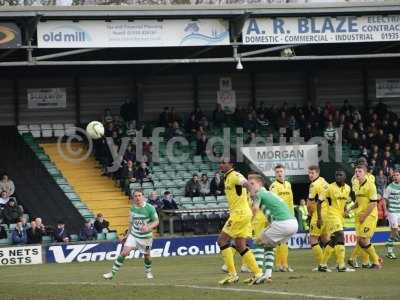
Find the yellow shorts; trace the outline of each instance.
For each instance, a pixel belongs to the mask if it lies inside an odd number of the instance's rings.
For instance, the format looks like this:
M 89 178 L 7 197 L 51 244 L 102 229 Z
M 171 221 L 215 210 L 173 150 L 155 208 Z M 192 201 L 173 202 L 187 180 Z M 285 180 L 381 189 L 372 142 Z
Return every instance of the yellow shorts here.
M 222 230 L 225 233 L 232 238 L 251 238 L 252 236 L 252 226 L 251 222 L 252 216 L 250 215 L 231 215 L 226 222 Z
M 367 217 L 363 224 L 360 224 L 359 219 L 360 215 L 357 215 L 355 219 L 355 226 L 357 238 L 358 237 L 371 239 L 376 229 L 377 223 L 378 218 L 375 216 L 371 216 L 371 215 Z
M 335 232 L 342 231 L 343 231 L 344 222 L 344 218 L 338 215 L 329 215 L 326 219 L 326 225 L 328 233 L 331 234 Z
M 253 238 L 257 238 L 264 230 L 267 227 L 268 223 L 266 218 L 264 214 L 261 210 L 259 210 L 252 220 L 252 234 Z
M 329 234 L 329 233 L 326 221 L 325 222 L 326 218 L 325 216 L 322 216 L 323 223 L 320 229 L 317 226 L 317 217 L 315 216 L 313 216 L 310 223 L 310 228 L 309 232 L 311 236 L 316 236 L 325 235 Z

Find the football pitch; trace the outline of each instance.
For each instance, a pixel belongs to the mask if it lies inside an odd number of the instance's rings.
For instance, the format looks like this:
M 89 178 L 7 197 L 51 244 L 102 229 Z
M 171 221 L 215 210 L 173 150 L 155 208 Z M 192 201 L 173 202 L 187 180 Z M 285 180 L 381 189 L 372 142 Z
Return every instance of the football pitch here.
M 136 299 L 147 300 L 210 299 L 278 299 L 336 299 L 340 300 L 371 299 L 398 299 L 400 292 L 400 260 L 390 261 L 386 258 L 383 270 L 360 270 L 350 273 L 326 273 L 310 272 L 314 265 L 311 250 L 297 250 L 290 253 L 290 264 L 296 271 L 292 273 L 274 273 L 272 283 L 255 286 L 249 286 L 243 283 L 226 286 L 219 286 L 216 282 L 224 276 L 221 270 L 222 262 L 220 256 L 204 256 L 157 258 L 153 259 L 153 272 L 156 278 L 152 280 L 145 279 L 142 261 L 136 260 L 127 261 L 114 281 L 104 281 L 100 275 L 110 270 L 112 262 L 81 263 L 63 264 L 50 264 L 30 266 L 0 267 L 0 300 L 23 299 L 23 300 L 38 299 L 92 299 L 96 300 L 105 299 L 109 300 Z M 249 275 L 241 273 L 241 281 Z M 383 256 L 383 248 L 378 248 L 379 252 Z M 335 263 L 331 258 L 331 266 Z

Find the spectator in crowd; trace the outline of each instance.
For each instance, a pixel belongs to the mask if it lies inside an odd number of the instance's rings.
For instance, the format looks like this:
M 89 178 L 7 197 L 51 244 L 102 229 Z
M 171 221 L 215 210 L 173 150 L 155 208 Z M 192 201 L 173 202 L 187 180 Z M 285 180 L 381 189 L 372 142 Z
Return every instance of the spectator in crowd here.
M 60 220 L 57 223 L 57 227 L 54 232 L 54 240 L 57 242 L 62 243 L 60 242 L 67 243 L 70 241 L 70 237 L 65 227 L 65 225 L 64 221 Z
M 8 237 L 7 231 L 6 231 L 4 226 L 0 224 L 0 239 L 7 239 Z
M 6 191 L 1 191 L 0 198 L 0 209 L 5 207 L 9 200 L 10 200 L 9 196 L 8 196 Z
M 11 198 L 5 206 L 2 213 L 3 213 L 3 215 L 4 223 L 9 224 L 7 225 L 15 223 L 18 221 L 19 221 L 23 214 L 23 212 L 20 206 L 17 205 L 15 199 Z
M 27 231 L 27 240 L 28 244 L 41 244 L 42 242 L 42 238 L 44 234 L 44 231 L 40 228 L 37 225 L 36 221 L 31 221 L 31 226 Z
M 104 219 L 103 215 L 100 213 L 98 213 L 94 223 L 94 227 L 97 233 L 102 233 L 105 231 L 109 232 L 109 223 L 108 221 Z
M 329 121 L 325 130 L 324 131 L 324 136 L 326 140 L 327 140 L 329 144 L 331 144 L 335 143 L 336 137 L 336 128 L 333 127 L 333 122 L 331 121 Z
M 210 194 L 215 196 L 224 195 L 224 183 L 219 172 L 216 172 L 213 179 L 211 180 L 210 187 Z
M 29 227 L 28 220 L 24 215 L 19 219 L 21 219 L 22 225 L 23 228 L 27 230 Z
M 216 108 L 213 113 L 213 122 L 215 127 L 219 127 L 223 126 L 223 125 L 225 121 L 225 113 L 222 108 L 221 104 L 218 103 Z
M 198 127 L 199 127 L 199 123 L 196 119 L 196 117 L 195 113 L 191 113 L 187 122 L 186 127 L 187 132 L 193 135 L 195 135 L 196 132 Z
M 136 181 L 140 182 L 141 185 L 144 182 L 152 182 L 152 178 L 151 177 L 150 172 L 145 162 L 143 162 L 139 165 L 141 166 L 135 171 L 135 175 Z
M 179 122 L 180 124 L 181 119 L 178 113 L 176 112 L 174 107 L 171 107 L 168 115 L 168 121 L 169 123 L 173 123 L 174 125 L 174 123 L 178 124 L 178 128 L 179 126 Z
M 377 176 L 376 177 L 376 181 L 377 193 L 381 195 L 383 195 L 383 191 L 384 191 L 388 183 L 388 179 L 386 175 L 384 173 L 382 169 L 380 169 Z
M 187 197 L 191 197 L 200 196 L 200 185 L 199 181 L 198 176 L 197 174 L 193 174 L 193 177 L 186 183 L 185 190 L 185 196 Z
M 163 204 L 162 201 L 158 195 L 156 191 L 153 191 L 149 193 L 148 201 L 146 201 L 158 210 L 162 208 Z
M 252 113 L 249 113 L 247 116 L 247 117 L 243 124 L 243 130 L 246 132 L 251 132 L 256 131 L 257 127 L 257 122 L 255 121 Z
M 79 239 L 82 241 L 93 240 L 95 240 L 97 236 L 97 233 L 91 221 L 87 220 L 86 219 L 84 226 L 80 231 L 79 235 Z
M 127 195 L 129 195 L 129 188 L 130 184 L 136 182 L 135 173 L 136 170 L 135 169 L 132 160 L 128 160 L 126 165 L 123 168 L 122 167 L 120 179 L 121 177 L 120 184 L 121 186 Z
M 184 132 L 182 128 L 181 130 L 179 123 L 176 121 L 173 122 L 168 124 L 172 124 L 167 128 L 165 135 L 168 141 L 174 137 L 180 137 L 184 136 Z
M 132 99 L 126 99 L 125 103 L 121 105 L 120 110 L 120 115 L 126 123 L 127 122 L 137 119 L 136 118 L 136 106 Z
M 255 132 L 251 132 L 248 137 L 245 141 L 244 143 L 247 145 L 252 144 L 254 144 L 254 146 L 257 140 L 257 137 Z
M 40 231 L 41 229 L 42 235 L 46 235 L 47 234 L 47 230 L 40 217 L 36 217 L 35 220 L 36 226 Z
M 163 205 L 163 209 L 168 210 L 174 210 L 178 209 L 178 206 L 171 193 L 172 192 L 166 191 L 165 190 L 164 195 L 162 201 Z
M 206 173 L 202 174 L 201 178 L 199 184 L 200 182 L 200 193 L 202 196 L 206 196 L 210 194 L 210 181 L 207 175 L 208 174 L 204 174 Z
M 301 199 L 300 202 L 300 204 L 298 208 L 301 215 L 302 225 L 302 226 L 304 230 L 308 230 L 309 228 L 307 220 L 308 220 L 308 209 L 306 203 L 304 199 Z
M 6 191 L 7 195 L 9 197 L 13 195 L 15 191 L 15 186 L 12 180 L 10 179 L 9 178 L 7 174 L 3 174 L 2 179 L 0 182 L 0 191 Z
M 136 160 L 136 156 L 134 148 L 132 144 L 130 142 L 129 145 L 128 145 L 125 153 L 124 156 L 123 160 L 126 165 L 130 159 L 132 162 Z
M 104 110 L 103 121 L 104 124 L 112 124 L 113 120 L 113 115 L 112 117 L 111 110 L 108 108 Z
M 197 140 L 196 147 L 196 155 L 200 155 L 204 157 L 205 156 L 207 155 L 207 144 L 208 140 L 206 134 L 203 133 L 199 139 Z
M 385 201 L 383 197 L 380 195 L 383 195 L 378 193 L 378 198 L 379 199 L 377 205 L 378 214 L 378 218 L 377 225 L 380 226 L 388 226 L 388 223 L 387 218 L 388 214 Z
M 27 233 L 25 229 L 23 228 L 21 220 L 18 220 L 15 228 L 12 232 L 12 243 L 15 245 L 22 245 L 27 243 Z

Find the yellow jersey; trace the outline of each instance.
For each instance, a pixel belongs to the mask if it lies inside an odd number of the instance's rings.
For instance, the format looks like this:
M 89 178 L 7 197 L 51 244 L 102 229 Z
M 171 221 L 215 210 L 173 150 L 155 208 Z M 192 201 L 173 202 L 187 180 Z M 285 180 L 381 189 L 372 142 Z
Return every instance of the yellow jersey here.
M 323 201 L 326 201 L 328 205 L 328 216 L 337 216 L 344 217 L 344 211 L 347 203 L 350 198 L 351 189 L 349 185 L 345 184 L 342 186 L 338 186 L 336 182 L 329 184 L 326 194 L 326 199 Z
M 377 190 L 374 182 L 370 179 L 366 178 L 364 182 L 360 184 L 357 179 L 357 183 L 353 186 L 353 191 L 355 195 L 355 200 L 358 206 L 355 211 L 356 215 L 360 215 L 360 214 L 364 213 L 370 203 L 370 202 L 374 202 L 378 201 L 378 199 Z M 371 213 L 370 216 L 376 217 L 378 216 L 378 212 L 376 206 Z
M 282 182 L 276 179 L 277 180 L 273 181 L 269 188 L 270 192 L 271 192 L 279 196 L 288 206 L 293 215 L 294 215 L 294 211 L 293 194 L 290 182 L 285 180 L 286 181 Z
M 246 180 L 244 176 L 232 169 L 226 173 L 224 177 L 224 181 L 225 193 L 228 203 L 230 216 L 237 215 L 241 215 L 252 216 L 252 212 L 249 203 L 248 199 L 247 190 L 242 185 Z
M 311 182 L 309 188 L 309 197 L 308 195 L 309 200 L 310 200 L 314 202 L 312 206 L 313 208 L 313 218 L 317 218 L 317 201 L 319 200 L 323 201 L 321 204 L 321 215 L 326 215 L 328 211 L 328 206 L 325 200 L 326 194 L 326 192 L 328 188 L 328 184 L 324 178 L 322 177 L 318 177 L 318 178 Z
M 369 172 L 366 173 L 366 178 L 370 180 L 370 182 L 376 183 L 375 182 L 375 176 Z M 353 188 L 353 190 L 355 186 L 359 184 L 359 183 L 355 175 L 354 174 L 351 180 L 351 183 Z

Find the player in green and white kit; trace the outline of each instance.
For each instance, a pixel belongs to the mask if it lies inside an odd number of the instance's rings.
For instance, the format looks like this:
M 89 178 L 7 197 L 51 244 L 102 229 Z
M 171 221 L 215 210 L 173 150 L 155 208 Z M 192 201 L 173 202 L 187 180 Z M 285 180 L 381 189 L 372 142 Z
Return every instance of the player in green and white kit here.
M 130 223 L 129 232 L 122 251 L 118 257 L 114 262 L 111 272 L 102 275 L 104 279 L 113 279 L 124 263 L 125 258 L 129 255 L 132 250 L 139 250 L 144 256 L 144 264 L 146 277 L 149 279 L 154 279 L 151 270 L 151 258 L 150 256 L 153 239 L 152 230 L 158 226 L 159 222 L 157 212 L 153 206 L 145 202 L 145 200 L 142 191 L 135 191 L 133 194 L 133 201 L 134 203 L 130 211 Z
M 289 240 L 291 236 L 297 232 L 298 228 L 298 224 L 292 213 L 291 213 L 287 204 L 277 195 L 264 188 L 265 183 L 263 177 L 258 174 L 252 174 L 248 176 L 248 182 L 251 188 L 251 194 L 254 200 L 253 203 L 253 215 L 255 215 L 259 209 L 262 209 L 266 214 L 267 210 L 272 222 L 256 239 L 256 243 L 264 247 L 265 249 L 265 272 L 263 277 L 267 282 L 271 281 L 272 272 L 274 261 L 274 249 L 277 245 L 285 243 Z
M 389 238 L 386 244 L 387 249 L 387 253 L 386 257 L 393 259 L 397 258 L 394 252 L 394 242 L 399 241 L 399 236 L 400 214 L 400 170 L 396 169 L 393 174 L 393 182 L 387 186 L 384 192 L 383 196 L 385 200 L 388 212 L 388 218 L 389 224 L 391 228 L 391 233 Z

